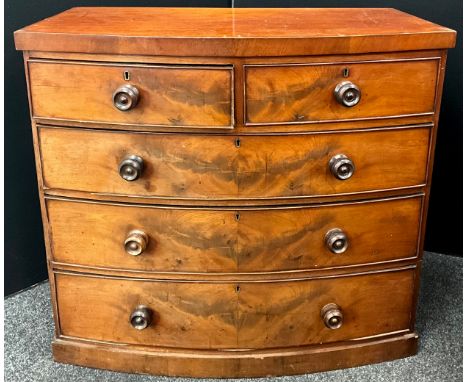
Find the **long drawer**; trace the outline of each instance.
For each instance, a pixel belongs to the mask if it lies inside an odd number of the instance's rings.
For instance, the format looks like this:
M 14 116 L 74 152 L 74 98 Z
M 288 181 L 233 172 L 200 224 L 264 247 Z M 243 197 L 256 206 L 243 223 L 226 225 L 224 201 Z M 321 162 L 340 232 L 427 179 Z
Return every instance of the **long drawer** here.
M 420 186 L 425 184 L 430 127 L 404 128 L 375 131 L 320 134 L 232 136 L 220 135 L 191 135 L 107 132 L 78 129 L 42 127 L 39 134 L 43 174 L 45 188 L 83 191 L 97 193 L 188 199 L 226 199 L 285 198 L 289 197 L 335 195 Z
M 404 270 L 344 277 L 288 281 L 231 283 L 173 282 L 111 278 L 59 273 L 55 275 L 57 299 L 61 335 L 86 339 L 131 344 L 184 348 L 213 349 L 247 349 L 281 347 L 326 343 L 353 339 L 406 330 L 410 329 L 415 272 L 415 268 Z
M 162 272 L 221 272 L 257 272 L 312 269 L 374 263 L 416 257 L 417 253 L 422 203 L 422 196 L 383 200 L 318 206 L 231 210 L 224 209 L 170 208 L 151 206 L 117 205 L 57 200 L 47 200 L 47 213 L 50 224 L 53 260 L 58 263 L 100 268 Z
M 118 124 L 154 125 L 175 127 L 233 128 L 233 68 L 225 66 L 192 66 L 109 64 L 97 64 L 73 62 L 29 61 L 30 87 L 33 117 Z

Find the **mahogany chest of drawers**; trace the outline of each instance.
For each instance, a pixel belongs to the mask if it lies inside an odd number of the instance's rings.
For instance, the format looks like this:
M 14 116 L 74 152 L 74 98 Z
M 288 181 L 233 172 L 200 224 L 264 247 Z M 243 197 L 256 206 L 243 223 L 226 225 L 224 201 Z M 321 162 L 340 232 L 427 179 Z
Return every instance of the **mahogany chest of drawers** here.
M 15 32 L 16 47 L 24 53 L 55 324 L 53 351 L 56 361 L 129 372 L 206 377 L 236 377 L 293 374 L 349 367 L 412 355 L 417 351 L 417 335 L 414 330 L 418 281 L 447 48 L 453 47 L 456 32 L 392 9 L 194 9 L 148 8 L 75 8 Z

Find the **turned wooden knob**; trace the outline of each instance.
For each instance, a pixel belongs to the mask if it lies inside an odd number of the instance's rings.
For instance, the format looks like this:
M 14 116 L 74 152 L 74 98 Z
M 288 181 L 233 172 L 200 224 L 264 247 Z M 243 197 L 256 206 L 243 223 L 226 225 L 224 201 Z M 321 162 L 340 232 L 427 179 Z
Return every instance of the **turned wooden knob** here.
M 336 86 L 334 91 L 334 95 L 337 102 L 344 106 L 349 107 L 355 106 L 359 102 L 361 98 L 361 94 L 360 90 L 358 86 L 349 81 L 343 81 Z
M 144 163 L 143 159 L 139 156 L 135 155 L 128 155 L 123 159 L 119 165 L 119 173 L 122 178 L 127 181 L 133 181 L 139 178 L 143 171 Z
M 140 305 L 136 307 L 136 308 L 132 313 L 130 317 L 130 323 L 133 327 L 134 328 L 138 330 L 142 330 L 146 328 L 151 324 L 152 318 L 152 311 L 147 307 L 143 305 Z
M 331 172 L 336 178 L 340 180 L 344 180 L 348 179 L 353 175 L 355 170 L 355 166 L 352 160 L 343 154 L 339 154 L 332 157 L 329 162 L 329 168 Z
M 122 86 L 121 86 L 114 92 L 113 97 L 114 106 L 121 111 L 126 111 L 130 110 L 136 106 L 139 100 L 139 91 L 136 87 L 132 85 L 127 84 Z
M 332 253 L 339 254 L 343 253 L 347 250 L 349 243 L 348 238 L 345 232 L 338 228 L 334 228 L 327 232 L 325 236 L 325 243 L 327 247 Z
M 334 303 L 329 303 L 322 308 L 321 312 L 321 316 L 325 326 L 331 329 L 337 329 L 341 327 L 343 322 L 343 314 L 339 306 Z
M 127 237 L 124 242 L 124 246 L 127 253 L 133 256 L 137 256 L 143 253 L 147 246 L 149 240 L 148 236 L 144 231 L 138 230 L 133 230 L 129 232 Z

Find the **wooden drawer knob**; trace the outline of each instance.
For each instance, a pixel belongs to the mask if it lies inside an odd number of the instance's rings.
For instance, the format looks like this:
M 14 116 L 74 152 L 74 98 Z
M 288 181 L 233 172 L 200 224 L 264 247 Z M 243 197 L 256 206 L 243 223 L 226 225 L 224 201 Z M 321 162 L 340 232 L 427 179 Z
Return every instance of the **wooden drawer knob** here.
M 140 230 L 133 230 L 128 233 L 126 240 L 125 238 L 124 246 L 127 253 L 133 256 L 137 256 L 143 253 L 147 247 L 148 241 L 148 235 L 144 232 Z
M 334 95 L 337 102 L 344 106 L 349 107 L 355 106 L 360 100 L 361 94 L 360 90 L 358 86 L 349 81 L 343 81 L 337 85 L 334 91 Z
M 332 253 L 339 254 L 343 253 L 347 250 L 348 246 L 348 238 L 345 232 L 338 228 L 334 228 L 327 232 L 325 236 L 325 243 L 327 247 Z
M 126 111 L 130 110 L 136 106 L 139 100 L 139 93 L 138 89 L 134 86 L 128 84 L 119 87 L 113 94 L 113 99 L 114 105 L 118 110 L 122 111 Z
M 119 165 L 119 173 L 122 178 L 127 181 L 133 181 L 137 179 L 141 176 L 144 166 L 144 162 L 142 158 L 138 156 L 134 155 L 129 155 L 123 159 Z
M 133 327 L 134 328 L 138 330 L 142 330 L 146 328 L 151 324 L 152 316 L 152 312 L 150 309 L 143 305 L 138 305 L 132 313 L 130 317 L 130 323 Z
M 343 315 L 341 310 L 339 306 L 334 303 L 329 303 L 324 306 L 321 311 L 321 316 L 325 326 L 331 329 L 337 329 L 341 327 L 343 322 Z
M 340 180 L 344 180 L 348 179 L 353 175 L 355 170 L 355 166 L 352 160 L 343 154 L 339 154 L 332 157 L 329 162 L 329 168 L 331 172 L 336 178 Z

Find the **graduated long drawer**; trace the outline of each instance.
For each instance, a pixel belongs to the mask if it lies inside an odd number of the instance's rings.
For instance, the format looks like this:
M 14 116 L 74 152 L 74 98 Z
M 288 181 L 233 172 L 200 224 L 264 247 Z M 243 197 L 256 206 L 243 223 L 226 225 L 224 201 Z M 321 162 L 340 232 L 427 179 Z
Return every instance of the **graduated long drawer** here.
M 61 264 L 110 269 L 162 272 L 232 273 L 314 269 L 384 262 L 417 257 L 422 203 L 422 196 L 414 196 L 384 200 L 316 206 L 232 210 L 222 209 L 182 208 L 109 204 L 55 200 L 47 200 L 47 212 L 51 233 L 52 257 L 57 266 Z
M 246 135 L 242 136 L 222 135 L 191 135 L 110 132 L 78 129 L 41 127 L 39 135 L 44 184 L 45 188 L 82 191 L 105 194 L 162 197 L 176 199 L 200 199 L 285 198 L 289 197 L 335 195 L 420 186 L 426 184 L 426 174 L 430 127 L 404 128 L 361 132 L 285 135 Z M 342 181 L 331 170 L 330 161 L 338 156 L 343 156 L 353 163 L 354 173 Z M 136 156 L 141 160 L 141 168 L 133 181 L 127 181 L 120 170 L 131 167 L 124 164 Z
M 58 313 L 60 318 L 60 333 L 65 336 L 119 343 L 184 348 L 209 349 L 242 349 L 284 347 L 334 342 L 409 330 L 416 272 L 412 269 L 336 278 L 308 279 L 299 281 L 249 282 L 242 283 L 172 282 L 152 280 L 136 280 L 120 278 L 103 278 L 87 275 L 60 274 L 55 274 Z M 329 318 L 340 317 L 341 327 L 333 329 L 326 326 L 322 313 L 324 306 L 335 304 L 338 311 Z M 147 318 L 131 323 L 131 316 L 142 308 L 152 314 Z M 142 330 L 143 323 L 148 326 Z

